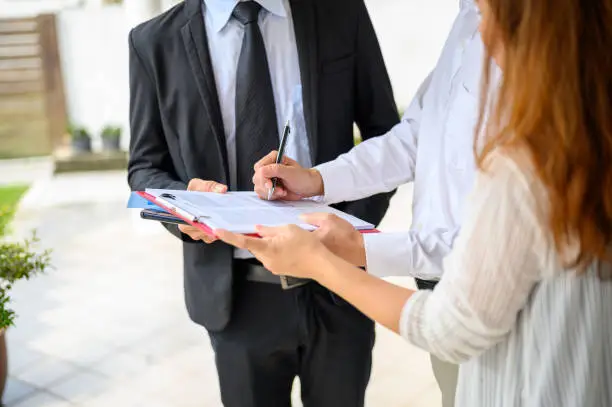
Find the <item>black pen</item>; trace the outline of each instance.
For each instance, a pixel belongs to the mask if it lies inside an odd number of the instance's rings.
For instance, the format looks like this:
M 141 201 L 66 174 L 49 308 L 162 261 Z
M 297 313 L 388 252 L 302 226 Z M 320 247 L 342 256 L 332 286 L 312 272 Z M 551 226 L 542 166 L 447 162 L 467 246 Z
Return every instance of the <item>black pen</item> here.
M 276 164 L 281 164 L 284 154 L 285 147 L 286 145 L 287 139 L 290 133 L 290 121 L 288 120 L 284 128 L 283 134 L 281 138 L 279 147 L 276 160 Z M 278 178 L 272 178 L 272 188 L 268 192 L 268 200 L 271 200 L 278 182 Z

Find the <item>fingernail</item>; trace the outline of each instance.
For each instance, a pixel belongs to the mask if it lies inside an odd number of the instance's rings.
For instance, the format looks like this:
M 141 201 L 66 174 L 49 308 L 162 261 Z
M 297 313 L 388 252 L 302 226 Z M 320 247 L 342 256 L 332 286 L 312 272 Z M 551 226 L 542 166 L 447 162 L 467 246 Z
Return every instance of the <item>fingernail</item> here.
M 217 193 L 221 193 L 224 192 L 224 186 L 220 185 L 216 185 L 213 190 L 213 191 Z

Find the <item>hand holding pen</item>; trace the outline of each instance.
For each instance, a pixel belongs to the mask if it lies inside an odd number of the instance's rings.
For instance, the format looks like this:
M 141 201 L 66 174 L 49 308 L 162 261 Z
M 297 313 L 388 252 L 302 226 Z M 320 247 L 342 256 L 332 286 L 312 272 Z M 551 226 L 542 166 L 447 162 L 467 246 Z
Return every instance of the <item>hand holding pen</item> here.
M 276 200 L 278 199 L 294 201 L 309 197 L 323 195 L 323 181 L 319 172 L 315 169 L 304 168 L 294 160 L 286 156 L 282 158 L 282 162 L 278 163 L 278 155 L 277 151 L 273 151 L 259 161 L 255 166 L 255 173 L 253 180 L 255 187 L 255 191 L 261 199 L 268 200 Z M 276 177 L 277 183 L 275 188 L 273 181 Z M 270 192 L 274 186 L 274 192 Z

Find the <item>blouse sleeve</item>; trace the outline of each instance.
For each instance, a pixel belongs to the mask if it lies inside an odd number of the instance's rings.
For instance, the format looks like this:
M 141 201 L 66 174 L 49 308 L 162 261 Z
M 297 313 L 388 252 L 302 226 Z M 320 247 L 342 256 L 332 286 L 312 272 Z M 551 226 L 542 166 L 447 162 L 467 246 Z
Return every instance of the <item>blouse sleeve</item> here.
M 434 290 L 417 292 L 408 300 L 403 309 L 400 322 L 400 333 L 404 338 L 442 359 L 454 363 L 460 363 L 478 355 L 503 340 L 513 327 L 520 311 L 526 304 L 529 294 L 540 279 L 543 265 L 542 257 L 550 250 L 541 224 L 535 196 L 541 187 L 537 182 L 530 182 L 527 176 L 510 157 L 497 154 L 491 157 L 487 170 L 478 174 L 474 190 L 466 207 L 468 211 L 463 227 L 451 253 L 443 262 L 443 278 Z

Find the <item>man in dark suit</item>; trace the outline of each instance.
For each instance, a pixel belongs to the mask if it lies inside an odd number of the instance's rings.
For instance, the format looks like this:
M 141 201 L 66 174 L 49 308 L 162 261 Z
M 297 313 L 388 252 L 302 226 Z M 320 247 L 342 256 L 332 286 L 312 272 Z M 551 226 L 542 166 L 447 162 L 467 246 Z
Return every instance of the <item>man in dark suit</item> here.
M 256 161 L 278 146 L 279 134 L 288 118 L 292 129 L 286 154 L 307 166 L 329 161 L 353 147 L 353 126 L 356 122 L 364 139 L 384 134 L 399 121 L 391 86 L 373 27 L 363 0 L 260 0 L 256 1 L 218 0 L 187 0 L 160 16 L 139 26 L 130 33 L 131 141 L 128 181 L 133 191 L 154 188 L 216 191 L 252 189 L 253 167 Z M 248 253 L 240 252 L 189 227 L 165 226 L 184 242 L 184 271 L 186 303 L 190 317 L 208 330 L 215 353 L 223 403 L 227 407 L 264 407 L 289 406 L 292 381 L 299 376 L 305 407 L 341 407 L 362 406 L 371 367 L 371 352 L 374 342 L 374 324 L 342 300 L 312 281 L 291 280 L 288 286 L 262 268 Z M 377 224 L 387 209 L 390 195 L 386 194 L 342 205 L 340 209 Z

